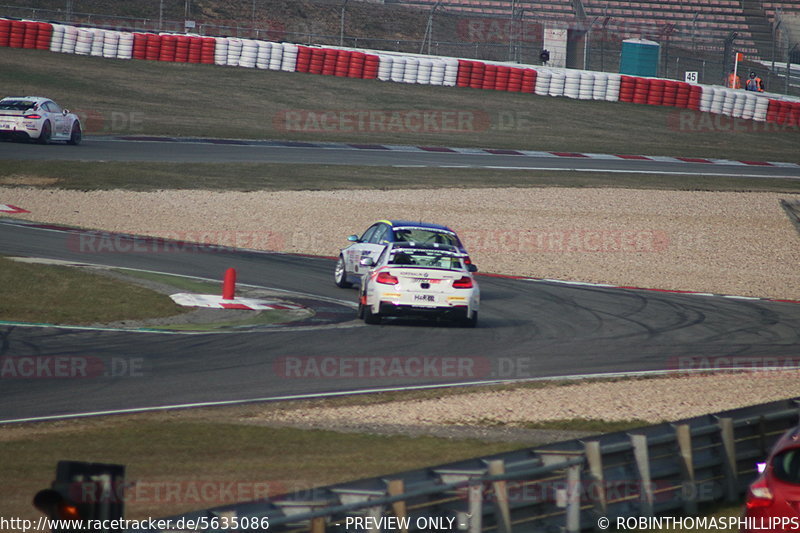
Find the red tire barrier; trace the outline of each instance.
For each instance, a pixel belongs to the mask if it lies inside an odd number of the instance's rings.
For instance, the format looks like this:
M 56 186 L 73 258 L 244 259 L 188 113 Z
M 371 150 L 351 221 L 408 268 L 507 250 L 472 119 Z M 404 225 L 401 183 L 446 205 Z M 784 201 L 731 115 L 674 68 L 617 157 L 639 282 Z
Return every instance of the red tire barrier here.
M 201 41 L 201 51 L 200 62 L 203 64 L 215 64 L 216 39 L 212 37 L 204 37 L 200 39 Z
M 350 63 L 352 59 L 352 52 L 349 51 L 339 50 L 336 60 L 335 69 L 334 75 L 338 77 L 348 77 Z
M 177 35 L 161 35 L 161 45 L 158 60 L 160 61 L 171 62 L 175 61 L 177 42 Z
M 298 48 L 298 53 L 296 67 L 296 71 L 299 72 L 308 73 L 310 69 L 310 65 L 312 56 L 312 50 L 310 47 L 299 45 Z
M 643 104 L 647 103 L 650 85 L 650 79 L 637 77 L 636 79 L 635 86 L 633 101 L 634 103 Z
M 778 114 L 780 106 L 780 101 L 772 99 L 770 99 L 769 102 L 766 117 L 766 122 L 771 123 L 776 123 L 778 119 Z
M 664 90 L 663 94 L 662 105 L 675 107 L 678 95 L 679 83 L 675 81 L 669 80 L 664 81 Z
M 456 85 L 459 87 L 470 87 L 470 82 L 472 70 L 472 61 L 458 59 L 458 67 Z
M 363 75 L 365 58 L 366 54 L 362 52 L 351 52 L 350 63 L 347 76 L 351 78 L 362 78 Z
M 514 67 L 509 68 L 509 73 L 507 89 L 510 92 L 520 92 L 522 87 L 523 75 L 523 69 Z
M 146 59 L 147 51 L 147 34 L 141 33 L 133 33 L 133 44 L 132 57 L 135 59 L 142 60 Z
M 800 127 L 800 102 L 796 102 L 791 104 L 791 111 L 790 116 L 789 125 L 795 127 Z
M 24 22 L 24 29 L 23 48 L 28 49 L 35 49 L 37 42 L 39 28 L 38 23 L 34 22 Z
M 533 69 L 523 69 L 522 76 L 521 92 L 528 93 L 533 93 L 535 88 L 537 76 L 537 71 Z
M 511 68 L 506 66 L 497 66 L 497 73 L 494 86 L 494 90 L 503 91 L 507 91 L 508 89 Z
M 311 48 L 311 59 L 309 65 L 309 72 L 315 74 L 322 74 L 324 69 L 324 64 L 327 56 L 326 49 L 318 48 Z
M 9 41 L 9 46 L 13 48 L 23 48 L 26 28 L 26 24 L 21 21 L 12 21 L 11 26 Z
M 689 92 L 688 101 L 686 107 L 690 109 L 696 110 L 700 110 L 700 105 L 702 94 L 703 88 L 699 85 L 693 85 L 687 83 L 683 84 L 689 86 Z
M 147 34 L 146 60 L 159 60 L 160 54 L 162 37 L 160 35 L 152 34 Z
M 364 65 L 362 76 L 363 79 L 377 79 L 379 70 L 380 60 L 379 56 L 374 54 L 365 54 Z
M 10 38 L 11 31 L 12 21 L 5 19 L 0 19 L 0 47 L 8 47 Z
M 189 60 L 189 50 L 191 42 L 191 38 L 187 36 L 177 36 L 175 39 L 175 54 L 174 61 L 183 63 L 187 63 Z
M 777 123 L 780 125 L 785 125 L 789 123 L 789 118 L 792 107 L 792 103 L 783 101 L 778 101 L 777 118 Z
M 202 51 L 202 37 L 188 37 L 189 40 L 188 45 L 188 54 L 187 58 L 189 63 L 197 64 L 201 63 Z M 177 57 L 177 50 L 176 55 Z
M 53 30 L 52 24 L 40 22 L 41 23 L 37 23 L 38 29 L 38 33 L 35 48 L 39 50 L 47 50 L 49 51 L 52 38 Z
M 486 66 L 484 63 L 475 61 L 476 62 L 472 62 L 472 69 L 470 79 L 470 88 L 481 89 L 483 85 L 483 82 Z
M 636 82 L 637 78 L 630 76 L 622 75 L 620 81 L 619 101 L 626 102 L 634 102 L 634 97 Z
M 337 67 L 337 63 L 339 52 L 339 50 L 335 49 L 324 49 L 325 53 L 325 57 L 322 72 L 323 75 L 335 75 Z
M 649 85 L 647 96 L 647 105 L 662 105 L 665 86 L 663 80 L 651 79 Z
M 693 85 L 685 82 L 677 82 L 678 89 L 676 97 L 676 101 L 675 106 L 682 108 L 688 108 L 690 101 L 692 93 L 691 93 Z M 696 94 L 697 102 L 697 107 L 699 110 L 699 100 L 702 93 L 702 89 L 700 87 L 700 92 Z
M 485 64 L 484 75 L 482 84 L 480 88 L 485 89 L 494 89 L 497 73 L 497 66 L 492 64 Z

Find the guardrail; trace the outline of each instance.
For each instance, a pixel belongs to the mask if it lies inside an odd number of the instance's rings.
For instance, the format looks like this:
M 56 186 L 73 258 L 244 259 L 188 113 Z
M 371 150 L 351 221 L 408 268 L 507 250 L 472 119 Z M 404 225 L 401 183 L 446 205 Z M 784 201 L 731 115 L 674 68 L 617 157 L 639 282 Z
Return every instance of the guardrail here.
M 541 446 L 518 451 L 283 495 L 272 499 L 230 505 L 173 517 L 196 520 L 204 516 L 208 524 L 221 523 L 224 519 L 269 518 L 269 531 L 321 533 L 335 531 L 425 531 L 431 529 L 474 532 L 493 531 L 508 533 L 537 530 L 576 532 L 597 528 L 598 518 L 607 517 L 613 526 L 617 517 L 653 516 L 670 512 L 694 514 L 702 503 L 738 502 L 756 475 L 755 465 L 783 433 L 798 424 L 800 398 L 796 398 L 641 428 Z M 225 531 L 214 527 L 205 531 Z

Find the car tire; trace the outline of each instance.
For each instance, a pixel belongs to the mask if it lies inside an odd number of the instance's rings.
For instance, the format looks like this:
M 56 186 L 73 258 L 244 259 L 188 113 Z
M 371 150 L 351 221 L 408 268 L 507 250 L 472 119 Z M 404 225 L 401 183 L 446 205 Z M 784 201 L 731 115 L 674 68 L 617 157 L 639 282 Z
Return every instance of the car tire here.
M 71 145 L 79 145 L 82 140 L 82 132 L 80 124 L 77 121 L 73 123 L 71 134 L 69 139 L 67 142 Z
M 38 139 L 38 143 L 44 145 L 49 144 L 52 136 L 51 126 L 49 121 L 46 121 L 43 126 L 40 134 Z
M 467 328 L 472 328 L 476 327 L 478 318 L 478 313 L 477 311 L 473 313 L 471 318 L 469 317 L 465 318 L 460 321 L 461 326 Z
M 341 288 L 349 288 L 353 284 L 347 281 L 347 276 L 346 265 L 342 255 L 340 255 L 337 261 L 334 274 L 334 280 L 336 285 Z
M 372 308 L 368 305 L 364 305 L 364 314 L 363 319 L 366 324 L 375 325 L 380 324 L 381 320 L 381 316 L 372 312 Z

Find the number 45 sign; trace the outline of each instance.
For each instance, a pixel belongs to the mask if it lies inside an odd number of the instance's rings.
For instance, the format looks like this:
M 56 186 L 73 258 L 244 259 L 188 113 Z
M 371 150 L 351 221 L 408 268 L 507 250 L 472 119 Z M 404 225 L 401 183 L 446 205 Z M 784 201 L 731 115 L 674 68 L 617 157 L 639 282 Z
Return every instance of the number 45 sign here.
M 685 74 L 685 82 L 690 83 L 697 83 L 698 81 L 698 72 L 696 71 L 686 71 Z

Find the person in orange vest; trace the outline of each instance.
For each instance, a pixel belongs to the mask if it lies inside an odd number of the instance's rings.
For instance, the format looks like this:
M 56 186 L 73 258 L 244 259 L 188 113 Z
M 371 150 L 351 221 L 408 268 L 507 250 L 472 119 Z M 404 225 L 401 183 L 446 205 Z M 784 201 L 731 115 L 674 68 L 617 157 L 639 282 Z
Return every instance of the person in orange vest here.
M 749 79 L 746 80 L 745 88 L 747 91 L 764 92 L 764 87 L 762 79 L 758 76 L 752 70 L 749 75 Z
M 736 71 L 731 71 L 729 75 L 727 76 L 726 81 L 726 87 L 734 89 L 741 89 L 741 81 L 739 76 L 734 72 Z

